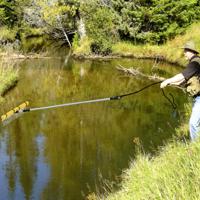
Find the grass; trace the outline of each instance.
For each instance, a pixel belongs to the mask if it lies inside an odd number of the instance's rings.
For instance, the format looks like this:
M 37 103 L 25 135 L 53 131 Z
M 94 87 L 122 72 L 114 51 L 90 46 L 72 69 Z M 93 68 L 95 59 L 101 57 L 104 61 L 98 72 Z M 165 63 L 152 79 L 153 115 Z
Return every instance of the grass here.
M 17 31 L 17 30 L 16 28 L 12 29 L 12 30 L 5 26 L 1 26 L 0 29 L 0 34 L 1 32 L 0 37 L 0 41 L 7 41 L 14 42 L 15 40 L 16 35 Z
M 121 189 L 118 191 L 108 195 L 107 197 L 99 197 L 100 199 L 111 200 L 156 200 L 170 200 L 174 199 L 179 200 L 188 200 L 186 199 L 195 200 L 200 199 L 200 187 L 199 183 L 200 179 L 200 175 L 199 171 L 200 165 L 200 142 L 198 141 L 191 144 L 180 143 L 174 142 L 166 146 L 161 152 L 159 156 L 152 158 L 143 155 L 139 155 L 136 160 L 132 162 L 128 170 L 125 171 L 123 175 L 123 181 L 121 185 Z
M 92 40 L 87 37 L 85 37 L 79 42 L 76 41 L 75 43 L 77 44 L 73 44 L 73 54 L 76 55 L 81 56 L 79 55 L 83 56 L 87 56 L 91 54 L 91 51 L 90 46 L 92 42 Z
M 3 96 L 7 90 L 8 91 L 13 85 L 15 85 L 18 79 L 18 70 L 14 68 L 14 65 L 8 62 L 9 63 L 6 63 L 2 61 L 0 61 L 0 84 L 1 82 L 0 87 L 0 102 L 4 101 L 3 100 Z
M 200 51 L 200 22 L 191 25 L 184 34 L 178 36 L 162 45 L 152 45 L 148 44 L 142 45 L 135 45 L 131 42 L 127 42 L 121 41 L 112 46 L 112 53 L 111 57 L 119 56 L 124 57 L 149 58 L 161 58 L 166 61 L 180 65 L 185 65 L 186 63 L 185 59 L 183 55 L 183 50 L 182 48 L 187 41 L 192 40 L 195 42 L 197 49 L 199 49 Z M 78 57 L 80 56 L 87 57 L 94 57 L 96 56 L 92 54 L 90 47 L 91 43 L 90 39 L 86 37 L 75 46 L 73 50 L 73 54 Z
M 113 49 L 113 55 L 126 56 L 131 56 L 141 58 L 147 57 L 151 58 L 160 57 L 169 62 L 174 63 L 181 65 L 185 65 L 185 60 L 183 54 L 183 50 L 181 49 L 187 41 L 192 40 L 196 43 L 196 48 L 200 50 L 200 36 L 199 38 L 200 32 L 200 22 L 197 23 L 195 23 L 189 27 L 185 33 L 174 38 L 174 39 L 167 42 L 163 45 L 135 45 L 130 42 L 120 42 L 114 45 L 112 51 Z

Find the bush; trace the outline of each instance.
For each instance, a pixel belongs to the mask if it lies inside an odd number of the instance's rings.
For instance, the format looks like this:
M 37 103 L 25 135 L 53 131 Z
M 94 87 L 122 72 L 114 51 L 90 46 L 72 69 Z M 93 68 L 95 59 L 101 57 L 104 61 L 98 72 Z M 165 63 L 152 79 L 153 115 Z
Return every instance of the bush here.
M 91 51 L 97 54 L 108 55 L 112 50 L 111 48 L 114 43 L 118 40 L 117 28 L 115 20 L 116 20 L 116 17 L 112 11 L 112 10 L 107 7 L 101 5 L 99 1 L 88 1 L 90 2 L 83 3 L 81 8 L 86 24 L 86 29 L 89 36 L 93 41 L 91 45 Z
M 110 54 L 112 52 L 111 47 L 112 49 L 112 45 L 111 42 L 110 42 L 103 38 L 98 38 L 95 42 L 91 43 L 91 47 L 90 47 L 92 52 L 96 54 L 101 54 L 105 56 Z
M 147 42 L 152 44 L 163 43 L 168 39 L 172 39 L 174 36 L 184 32 L 185 28 L 196 20 L 200 19 L 200 15 L 199 2 L 196 0 L 152 0 L 148 1 L 144 0 L 131 1 L 123 0 L 113 0 L 113 4 L 114 8 L 120 19 L 119 21 L 118 28 L 122 39 L 130 39 L 136 42 L 145 43 Z
M 78 34 L 75 34 L 74 38 L 73 39 L 73 53 L 76 55 L 82 55 L 87 56 L 91 54 L 91 48 L 92 40 L 90 38 L 86 37 L 82 38 L 80 42 L 79 39 Z
M 19 50 L 21 44 L 19 39 L 18 38 L 18 28 L 14 27 L 11 29 L 6 26 L 2 26 L 1 28 L 0 26 L 0 34 L 1 32 L 0 39 L 0 48 L 4 51 L 8 51 L 10 52 L 14 50 Z
M 13 28 L 13 29 L 8 28 L 7 26 L 4 26 L 0 27 L 0 34 L 1 32 L 0 37 L 0 43 L 4 44 L 5 43 L 14 42 L 16 38 L 17 33 L 17 29 Z

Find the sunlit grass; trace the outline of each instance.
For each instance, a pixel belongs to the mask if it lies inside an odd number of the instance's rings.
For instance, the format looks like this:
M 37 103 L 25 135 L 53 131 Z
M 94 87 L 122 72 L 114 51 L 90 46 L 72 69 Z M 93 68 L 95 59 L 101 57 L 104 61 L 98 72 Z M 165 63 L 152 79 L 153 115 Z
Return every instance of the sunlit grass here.
M 91 51 L 90 46 L 92 41 L 88 37 L 84 37 L 80 42 L 80 43 L 73 47 L 74 48 L 73 50 L 73 54 L 76 55 L 82 56 L 82 55 L 86 56 L 91 54 Z
M 174 142 L 166 146 L 162 151 L 160 155 L 152 159 L 147 156 L 139 156 L 135 161 L 131 163 L 130 168 L 124 172 L 123 177 L 123 181 L 122 185 L 121 190 L 108 196 L 105 200 L 130 200 L 155 199 L 159 200 L 167 199 L 171 200 L 172 199 L 188 199 L 192 200 L 200 198 L 200 185 L 198 184 L 200 179 L 199 166 L 200 168 L 200 143 L 196 142 L 191 144 L 177 143 Z
M 2 96 L 4 95 L 6 91 L 10 88 L 17 82 L 18 76 L 18 70 L 14 68 L 13 64 L 11 62 L 7 63 L 6 63 L 2 61 L 0 61 L 0 84 L 1 82 L 0 87 L 0 102 L 4 101 L 3 100 Z
M 3 27 L 0 27 L 0 34 L 1 32 L 0 37 L 0 41 L 4 40 L 7 41 L 14 42 L 15 40 L 16 35 L 17 31 L 16 29 L 12 29 L 12 30 L 5 26 L 1 26 Z
M 133 43 L 129 42 L 120 42 L 114 45 L 112 51 L 113 49 L 113 53 L 115 56 L 115 54 L 124 56 L 143 57 L 161 57 L 166 60 L 173 63 L 177 63 L 181 65 L 185 65 L 185 61 L 182 48 L 187 41 L 192 40 L 195 42 L 197 49 L 199 49 L 200 51 L 200 36 L 199 38 L 200 32 L 200 23 L 196 23 L 192 25 L 191 25 L 185 33 L 176 37 L 172 40 L 168 41 L 166 44 L 162 45 L 134 45 Z

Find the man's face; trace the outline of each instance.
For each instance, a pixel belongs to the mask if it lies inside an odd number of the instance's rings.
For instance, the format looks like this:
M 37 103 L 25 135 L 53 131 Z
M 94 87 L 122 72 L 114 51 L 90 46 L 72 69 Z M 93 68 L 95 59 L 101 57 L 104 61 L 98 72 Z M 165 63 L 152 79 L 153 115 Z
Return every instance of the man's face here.
M 193 57 L 194 54 L 190 51 L 184 50 L 184 55 L 188 61 L 189 60 Z

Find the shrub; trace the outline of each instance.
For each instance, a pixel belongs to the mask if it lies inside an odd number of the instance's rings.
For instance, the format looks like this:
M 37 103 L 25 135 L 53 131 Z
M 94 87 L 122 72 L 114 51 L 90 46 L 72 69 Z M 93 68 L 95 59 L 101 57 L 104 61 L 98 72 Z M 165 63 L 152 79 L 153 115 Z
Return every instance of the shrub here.
M 91 51 L 97 54 L 107 55 L 108 54 L 112 51 L 111 48 L 113 43 L 115 43 L 118 39 L 117 29 L 116 22 L 116 17 L 111 9 L 102 5 L 99 1 L 95 1 L 93 0 L 82 4 L 81 11 L 82 9 L 83 16 L 85 19 L 86 25 L 86 29 L 89 36 L 90 37 L 91 37 L 93 41 L 91 45 Z
M 113 4 L 114 8 L 120 19 L 119 21 L 118 28 L 122 39 L 129 39 L 133 40 L 137 42 L 144 43 L 148 42 L 153 44 L 158 43 L 164 43 L 168 39 L 172 39 L 176 35 L 184 32 L 185 28 L 196 20 L 200 19 L 199 1 L 195 0 L 152 0 L 148 1 L 144 0 L 129 1 L 125 0 L 113 0 Z

